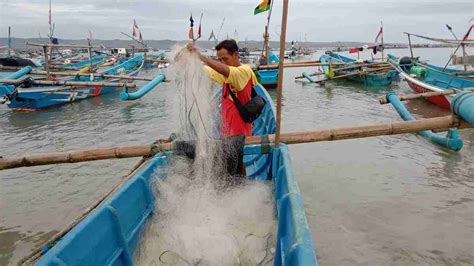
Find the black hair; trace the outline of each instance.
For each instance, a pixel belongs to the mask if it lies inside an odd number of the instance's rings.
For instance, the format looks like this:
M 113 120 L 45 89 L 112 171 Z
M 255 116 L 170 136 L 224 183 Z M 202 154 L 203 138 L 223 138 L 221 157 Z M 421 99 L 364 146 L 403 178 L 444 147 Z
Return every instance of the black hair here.
M 224 40 L 219 43 L 219 44 L 215 46 L 215 50 L 217 51 L 222 49 L 226 49 L 229 53 L 229 54 L 233 54 L 234 52 L 238 52 L 239 49 L 237 44 L 235 40 L 231 39 L 227 39 L 229 40 Z

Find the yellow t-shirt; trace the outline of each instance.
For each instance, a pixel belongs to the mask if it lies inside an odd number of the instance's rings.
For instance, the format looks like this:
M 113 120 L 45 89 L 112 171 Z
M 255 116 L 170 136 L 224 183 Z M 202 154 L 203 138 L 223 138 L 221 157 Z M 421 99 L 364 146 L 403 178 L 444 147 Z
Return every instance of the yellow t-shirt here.
M 221 74 L 214 70 L 208 66 L 204 66 L 211 80 L 221 84 L 225 83 L 229 84 L 234 91 L 242 91 L 248 83 L 250 78 L 252 80 L 252 84 L 257 84 L 257 79 L 253 71 L 249 65 L 243 64 L 237 67 L 229 66 L 229 76 L 226 78 Z

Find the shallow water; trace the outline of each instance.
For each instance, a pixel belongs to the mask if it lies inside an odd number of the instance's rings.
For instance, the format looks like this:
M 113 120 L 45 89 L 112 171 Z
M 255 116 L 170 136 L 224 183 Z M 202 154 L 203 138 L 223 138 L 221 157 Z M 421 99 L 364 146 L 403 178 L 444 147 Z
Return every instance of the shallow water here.
M 323 265 L 374 264 L 474 264 L 474 130 L 460 130 L 465 146 L 460 152 L 452 152 L 414 135 L 406 135 L 294 145 L 290 148 L 295 175 L 298 180 L 319 262 Z M 176 130 L 177 123 L 171 120 L 174 116 L 176 100 L 174 83 L 163 83 L 141 100 L 133 102 L 120 102 L 117 93 L 39 112 L 14 113 L 0 105 L 0 155 L 5 156 L 93 147 L 105 147 L 114 145 L 151 143 L 158 138 L 164 138 Z M 0 265 L 14 263 L 53 234 L 67 225 L 84 209 L 96 201 L 127 174 L 138 159 L 122 159 L 68 165 L 44 166 L 4 171 L 0 172 Z M 378 104 L 378 98 L 391 89 L 401 93 L 412 92 L 402 81 L 379 91 L 349 82 L 327 83 L 325 87 L 295 83 L 293 77 L 314 69 L 309 68 L 299 69 L 292 68 L 285 70 L 282 132 L 338 127 L 401 120 L 391 106 Z M 419 117 L 430 117 L 447 113 L 425 101 L 412 101 L 406 105 Z M 443 65 L 450 49 L 415 49 L 415 54 L 431 60 L 434 64 Z M 408 50 L 393 50 L 394 54 L 409 55 Z M 154 71 L 143 74 L 153 77 Z

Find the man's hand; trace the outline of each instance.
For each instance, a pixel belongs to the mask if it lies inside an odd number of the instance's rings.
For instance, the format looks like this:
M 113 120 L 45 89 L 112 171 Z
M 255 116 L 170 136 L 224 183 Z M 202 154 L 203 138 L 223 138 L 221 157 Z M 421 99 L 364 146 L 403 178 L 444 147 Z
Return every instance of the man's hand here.
M 195 44 L 192 43 L 188 43 L 186 46 L 187 49 L 191 52 L 196 52 L 200 53 L 199 52 L 197 45 L 196 47 Z

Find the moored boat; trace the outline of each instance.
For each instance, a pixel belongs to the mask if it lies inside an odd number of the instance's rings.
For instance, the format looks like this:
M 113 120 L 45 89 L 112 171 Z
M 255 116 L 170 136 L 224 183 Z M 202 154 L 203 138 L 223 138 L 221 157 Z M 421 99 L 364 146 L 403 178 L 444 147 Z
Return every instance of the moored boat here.
M 376 62 L 363 62 L 364 66 L 359 67 L 355 67 L 339 71 L 337 68 L 332 69 L 333 66 L 328 65 L 331 63 L 344 63 L 340 65 L 343 69 L 346 63 L 348 65 L 353 64 L 354 66 L 357 62 L 357 60 L 347 57 L 341 55 L 337 53 L 330 51 L 326 51 L 326 53 L 320 57 L 320 62 L 329 64 L 322 67 L 324 73 L 329 76 L 329 79 L 339 76 L 346 76 L 345 79 L 351 80 L 356 82 L 361 83 L 367 86 L 389 86 L 392 82 L 398 78 L 398 73 L 396 70 L 379 67 Z M 378 67 L 381 70 L 377 70 Z
M 468 88 L 474 88 L 474 80 L 469 79 L 466 77 L 455 75 L 459 71 L 452 69 L 446 72 L 441 71 L 442 69 L 428 65 L 421 64 L 409 57 L 398 58 L 392 55 L 389 55 L 390 62 L 397 66 L 397 69 L 400 74 L 406 81 L 410 88 L 417 93 L 434 92 L 440 92 L 451 89 L 459 90 L 461 92 Z M 439 96 L 427 97 L 426 99 L 444 109 L 451 109 L 451 101 L 452 95 L 437 95 Z
M 277 87 L 278 77 L 278 69 L 259 69 L 255 71 L 255 72 L 258 82 L 262 85 L 267 89 L 274 89 Z M 278 64 L 280 60 L 279 57 L 272 52 L 270 50 L 270 56 L 268 60 L 269 65 L 270 64 Z M 267 64 L 266 59 L 262 58 L 261 59 L 262 62 L 257 62 L 260 64 L 258 65 L 263 65 L 263 66 Z
M 57 106 L 88 98 L 97 96 L 112 92 L 117 91 L 117 86 L 100 85 L 80 87 L 73 86 L 41 85 L 32 85 L 28 77 L 24 82 L 16 86 L 10 85 L 0 84 L 0 95 L 6 100 L 2 101 L 7 104 L 9 108 L 19 110 L 35 110 Z M 137 75 L 143 65 L 143 55 L 138 55 L 133 58 L 113 67 L 98 73 L 108 75 L 127 75 L 132 76 Z M 103 78 L 98 75 L 91 74 L 90 76 L 79 76 L 63 80 L 60 82 L 97 82 L 118 83 L 120 80 L 116 78 Z M 9 78 L 19 79 L 27 75 L 29 71 L 20 70 L 21 75 L 13 75 Z
M 130 175 L 128 181 L 123 185 L 56 242 L 46 245 L 41 249 L 42 255 L 36 263 L 38 265 L 66 265 L 73 264 L 96 265 L 133 265 L 134 252 L 139 244 L 147 223 L 155 214 L 155 201 L 150 184 L 158 169 L 162 169 L 158 178 L 165 178 L 166 167 L 173 158 L 173 152 L 159 153 L 147 160 L 135 171 Z M 273 265 L 317 265 L 314 249 L 311 238 L 298 185 L 294 176 L 287 146 L 283 144 L 278 149 L 269 143 L 244 146 L 244 161 L 248 178 L 255 180 L 270 180 L 274 188 L 273 192 L 277 224 L 276 241 Z M 267 135 L 275 132 L 275 112 L 271 98 L 262 86 L 258 85 L 255 89 L 257 93 L 266 99 L 267 103 L 260 117 L 254 121 L 253 135 Z

